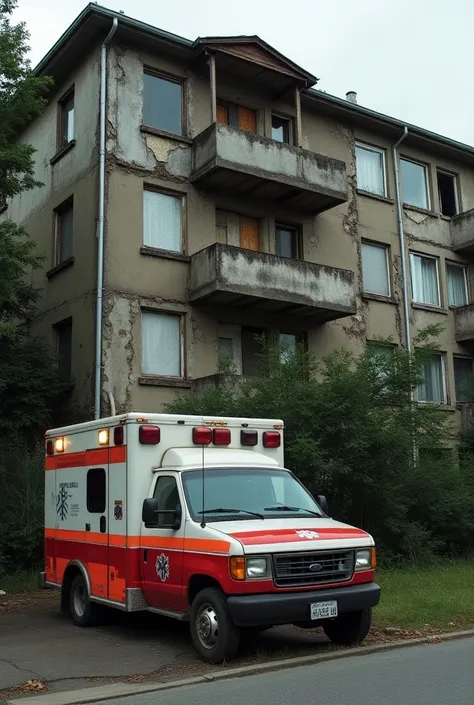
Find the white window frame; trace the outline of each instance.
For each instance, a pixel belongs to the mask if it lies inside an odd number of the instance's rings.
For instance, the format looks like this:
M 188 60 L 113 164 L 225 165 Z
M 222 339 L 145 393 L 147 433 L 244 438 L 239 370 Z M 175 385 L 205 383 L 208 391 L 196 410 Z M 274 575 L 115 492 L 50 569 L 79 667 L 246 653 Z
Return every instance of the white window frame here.
M 382 196 L 386 198 L 388 194 L 387 187 L 386 160 L 386 150 L 382 148 L 376 147 L 362 142 L 356 141 L 355 144 L 356 147 L 367 151 L 371 151 L 382 155 L 382 166 L 383 192 Z M 364 189 L 360 189 L 363 193 L 367 193 L 375 196 L 379 196 L 381 195 Z M 356 172 L 357 170 L 357 157 L 356 159 Z
M 185 343 L 184 339 L 185 335 L 185 317 L 183 313 L 166 310 L 150 308 L 142 308 L 140 312 L 140 373 L 141 377 L 153 379 L 157 379 L 161 378 L 173 380 L 181 380 L 185 379 L 186 370 L 185 361 Z M 168 375 L 156 373 L 144 372 L 143 367 L 143 314 L 167 316 L 171 316 L 179 319 L 179 328 L 180 368 L 179 375 Z
M 362 269 L 362 287 L 364 295 L 373 296 L 379 296 L 385 298 L 390 298 L 392 295 L 391 270 L 390 263 L 390 246 L 382 243 L 365 240 L 361 240 L 361 250 L 365 244 L 365 246 L 375 247 L 385 250 L 386 265 L 386 269 L 388 288 L 388 295 L 381 294 L 377 292 L 372 292 L 366 289 L 365 289 L 363 273 L 363 266 Z M 362 263 L 362 250 L 361 252 L 361 265 Z
M 423 168 L 425 176 L 425 188 L 427 199 L 427 204 L 426 208 L 409 203 L 404 200 L 403 195 L 403 179 L 401 179 L 401 188 L 403 203 L 403 205 L 409 208 L 419 208 L 422 210 L 432 210 L 431 200 L 428 166 L 422 162 L 406 157 L 400 156 L 400 163 L 403 161 L 411 163 L 419 166 Z
M 142 246 L 147 249 L 165 253 L 184 254 L 185 250 L 185 199 L 183 194 L 154 187 L 148 184 L 144 184 L 142 196 Z M 180 201 L 180 250 L 169 249 L 161 247 L 157 247 L 145 243 L 145 193 L 148 192 L 176 199 Z
M 453 179 L 456 210 L 455 216 L 443 216 L 441 209 L 441 200 L 439 192 L 438 181 L 436 183 L 438 194 L 439 214 L 446 218 L 456 217 L 460 212 L 459 194 L 458 183 L 458 174 L 456 174 L 447 170 L 436 167 L 436 175 L 440 173 L 450 177 Z
M 422 306 L 426 306 L 436 308 L 442 308 L 442 302 L 440 280 L 439 257 L 418 252 L 414 251 L 410 251 L 410 274 L 411 286 L 412 302 L 417 305 Z M 412 262 L 414 257 L 418 257 L 435 260 L 436 266 L 437 287 L 438 297 L 438 304 L 428 303 L 422 302 L 415 300 L 414 296 L 413 279 L 413 269 Z
M 469 295 L 468 272 L 468 265 L 462 263 L 456 262 L 449 260 L 445 260 L 446 274 L 446 279 L 448 302 L 448 306 L 451 308 L 459 308 L 449 303 L 449 298 L 448 275 L 448 267 L 457 267 L 463 269 L 464 278 L 464 282 L 466 298 L 466 305 L 469 304 Z
M 416 393 L 417 399 L 417 403 L 420 404 L 425 405 L 429 404 L 434 405 L 447 405 L 448 401 L 447 392 L 446 363 L 446 352 L 436 352 L 432 355 L 441 358 L 441 369 L 442 385 L 443 401 L 434 401 L 420 400 L 418 397 L 418 387 Z

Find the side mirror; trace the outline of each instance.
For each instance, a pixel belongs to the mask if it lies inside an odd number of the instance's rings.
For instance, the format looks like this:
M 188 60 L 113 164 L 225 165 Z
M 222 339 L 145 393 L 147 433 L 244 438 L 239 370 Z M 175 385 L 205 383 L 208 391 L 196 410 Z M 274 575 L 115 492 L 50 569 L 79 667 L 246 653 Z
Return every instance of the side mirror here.
M 159 509 L 158 504 L 158 500 L 154 498 L 148 498 L 144 500 L 142 507 L 142 520 L 146 527 L 152 527 L 158 525 L 158 515 Z
M 317 503 L 326 515 L 329 515 L 329 509 L 327 500 L 325 496 L 323 495 L 318 495 L 316 498 Z

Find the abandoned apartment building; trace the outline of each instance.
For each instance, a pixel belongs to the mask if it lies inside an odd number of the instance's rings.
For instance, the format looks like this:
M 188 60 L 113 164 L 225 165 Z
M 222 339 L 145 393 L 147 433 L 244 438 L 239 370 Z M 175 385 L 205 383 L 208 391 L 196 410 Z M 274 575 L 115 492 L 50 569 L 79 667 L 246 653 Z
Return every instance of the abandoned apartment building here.
M 340 99 L 315 89 L 317 79 L 257 37 L 210 37 L 189 41 L 90 3 L 35 69 L 40 74 L 54 76 L 55 88 L 45 112 L 25 129 L 21 139 L 36 146 L 36 178 L 45 185 L 13 198 L 1 216 L 24 224 L 47 259 L 44 270 L 34 273 L 34 283 L 44 290 L 34 331 L 54 340 L 62 367 L 74 379 L 73 398 L 86 417 L 128 410 L 159 411 L 178 391 L 216 382 L 220 356 L 230 356 L 239 375 L 255 374 L 259 350 L 255 335 L 261 332 L 292 347 L 300 341 L 319 356 L 345 345 L 356 352 L 383 336 L 397 345 L 414 347 L 416 331 L 432 323 L 442 323 L 441 350 L 426 367 L 426 382 L 418 391 L 418 401 L 440 403 L 459 420 L 464 378 L 473 369 L 474 307 L 471 301 L 474 242 L 474 149 L 358 105 L 353 92 Z

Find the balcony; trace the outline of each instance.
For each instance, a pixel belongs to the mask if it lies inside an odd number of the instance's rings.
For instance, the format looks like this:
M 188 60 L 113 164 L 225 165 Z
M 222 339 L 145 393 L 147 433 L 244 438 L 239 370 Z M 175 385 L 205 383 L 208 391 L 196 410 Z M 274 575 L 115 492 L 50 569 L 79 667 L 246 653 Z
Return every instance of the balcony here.
M 289 315 L 324 322 L 355 314 L 356 308 L 354 273 L 350 271 L 243 249 L 217 243 L 191 256 L 189 299 L 193 304 L 207 304 L 225 307 L 241 308 L 245 313 Z
M 455 251 L 474 252 L 474 209 L 472 209 L 453 217 L 450 224 L 451 228 L 452 248 Z
M 260 199 L 309 214 L 316 213 L 335 207 L 347 201 L 347 186 L 346 167 L 344 162 L 227 126 L 214 123 L 195 138 L 193 146 L 193 168 L 191 179 L 195 184 L 212 190 Z
M 460 343 L 465 342 L 470 342 L 474 341 L 474 304 L 469 304 L 467 305 L 458 307 L 454 309 L 455 319 L 455 331 L 456 341 Z

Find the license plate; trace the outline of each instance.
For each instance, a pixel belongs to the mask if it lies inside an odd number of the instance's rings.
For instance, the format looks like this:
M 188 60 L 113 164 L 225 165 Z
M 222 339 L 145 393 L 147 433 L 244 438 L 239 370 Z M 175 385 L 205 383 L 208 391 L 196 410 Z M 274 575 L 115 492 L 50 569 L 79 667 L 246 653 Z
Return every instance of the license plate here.
M 310 603 L 311 620 L 315 620 L 327 618 L 332 618 L 337 617 L 338 613 L 338 606 L 337 601 L 326 601 L 324 602 Z

